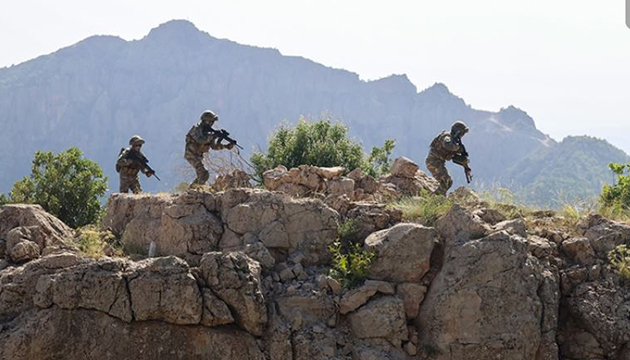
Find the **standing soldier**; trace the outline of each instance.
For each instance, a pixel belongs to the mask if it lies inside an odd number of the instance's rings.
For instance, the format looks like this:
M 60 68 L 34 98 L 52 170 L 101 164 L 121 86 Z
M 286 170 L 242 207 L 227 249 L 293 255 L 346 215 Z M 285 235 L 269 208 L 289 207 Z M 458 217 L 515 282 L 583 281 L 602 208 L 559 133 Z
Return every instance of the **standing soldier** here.
M 460 139 L 468 132 L 469 128 L 461 121 L 458 121 L 453 124 L 450 132 L 444 131 L 437 136 L 431 143 L 429 153 L 426 159 L 426 166 L 433 176 L 440 184 L 435 194 L 445 195 L 452 185 L 453 181 L 448 172 L 445 165 L 446 161 L 451 160 L 455 157 L 459 160 L 455 162 L 464 166 L 468 182 L 472 178 L 471 171 L 467 164 L 468 159 L 468 155 L 464 146 Z
M 216 137 L 212 131 L 213 124 L 218 121 L 218 117 L 212 110 L 206 110 L 201 115 L 200 122 L 194 125 L 189 131 L 186 136 L 185 158 L 193 167 L 196 173 L 196 177 L 192 184 L 195 185 L 204 185 L 209 178 L 209 173 L 202 163 L 204 154 L 211 149 L 215 150 L 232 149 L 235 145 L 233 142 L 226 145 L 221 144 L 221 139 Z
M 136 194 L 141 192 L 142 190 L 140 185 L 138 173 L 140 172 L 144 173 L 147 177 L 150 177 L 156 173 L 148 166 L 148 160 L 141 151 L 141 148 L 145 141 L 140 136 L 136 135 L 129 140 L 130 148 L 124 149 L 122 148 L 116 164 L 116 170 L 120 175 L 120 193 L 127 193 L 129 189 Z

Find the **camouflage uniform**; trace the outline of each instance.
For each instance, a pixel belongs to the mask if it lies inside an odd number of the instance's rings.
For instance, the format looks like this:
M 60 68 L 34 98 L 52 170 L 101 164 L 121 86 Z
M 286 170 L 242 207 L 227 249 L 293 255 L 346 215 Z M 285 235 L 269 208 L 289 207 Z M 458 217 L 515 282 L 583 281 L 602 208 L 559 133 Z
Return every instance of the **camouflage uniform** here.
M 454 130 L 461 131 L 459 136 L 463 136 L 469 129 L 461 122 L 456 122 L 453 126 L 452 132 L 444 131 L 437 136 L 431 143 L 429 153 L 425 161 L 427 168 L 440 184 L 435 194 L 446 195 L 447 191 L 451 188 L 453 181 L 448 172 L 445 165 L 445 162 L 450 160 L 461 151 L 461 146 L 454 140 Z
M 134 136 L 130 141 L 131 148 L 122 149 L 118 158 L 116 165 L 116 169 L 120 175 L 120 193 L 126 193 L 130 190 L 136 194 L 142 192 L 138 174 L 141 172 L 148 176 L 151 176 L 151 174 L 142 163 L 131 156 L 135 152 L 136 157 L 145 158 L 141 151 L 133 149 L 134 145 L 141 145 L 145 142 L 138 136 Z
M 201 121 L 193 126 L 186 135 L 185 158 L 193 167 L 196 173 L 196 177 L 192 184 L 203 185 L 209 180 L 209 173 L 203 164 L 203 157 L 210 149 L 214 150 L 231 149 L 234 145 L 224 145 L 220 143 L 221 140 L 212 135 L 209 131 L 212 125 L 219 118 L 211 111 L 205 111 L 201 116 Z

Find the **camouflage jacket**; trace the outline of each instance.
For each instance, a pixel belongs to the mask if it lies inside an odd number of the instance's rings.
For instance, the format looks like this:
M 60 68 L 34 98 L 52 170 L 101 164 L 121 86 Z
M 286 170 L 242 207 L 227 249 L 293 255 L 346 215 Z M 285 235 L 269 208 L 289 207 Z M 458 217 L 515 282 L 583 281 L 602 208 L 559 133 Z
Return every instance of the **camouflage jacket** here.
M 121 149 L 121 151 L 116 164 L 116 170 L 123 176 L 137 176 L 140 171 L 146 174 L 148 170 L 146 168 L 144 164 L 130 156 L 133 150 L 129 148 L 125 149 Z M 139 157 L 147 159 L 140 151 Z
M 451 160 L 453 157 L 455 155 L 461 151 L 461 146 L 452 138 L 451 133 L 447 131 L 443 131 L 431 142 L 429 156 L 433 156 L 443 160 Z
M 208 126 L 200 122 L 194 125 L 189 131 L 186 136 L 186 153 L 194 154 L 200 156 L 209 151 L 209 149 L 218 150 L 225 149 L 224 145 L 220 144 L 220 140 L 208 132 Z

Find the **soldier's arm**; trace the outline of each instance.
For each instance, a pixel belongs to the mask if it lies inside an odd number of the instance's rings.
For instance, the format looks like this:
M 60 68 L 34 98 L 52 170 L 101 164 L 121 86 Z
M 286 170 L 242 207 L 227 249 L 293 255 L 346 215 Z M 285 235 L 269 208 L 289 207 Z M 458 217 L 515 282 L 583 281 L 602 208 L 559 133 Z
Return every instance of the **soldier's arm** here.
M 120 167 L 126 167 L 132 164 L 133 162 L 133 160 L 129 159 L 127 156 L 127 151 L 125 151 L 118 157 L 117 161 L 117 165 Z
M 221 150 L 227 148 L 227 146 L 222 144 L 221 145 L 221 140 L 215 137 L 212 137 L 212 141 L 210 143 L 210 147 L 214 150 Z

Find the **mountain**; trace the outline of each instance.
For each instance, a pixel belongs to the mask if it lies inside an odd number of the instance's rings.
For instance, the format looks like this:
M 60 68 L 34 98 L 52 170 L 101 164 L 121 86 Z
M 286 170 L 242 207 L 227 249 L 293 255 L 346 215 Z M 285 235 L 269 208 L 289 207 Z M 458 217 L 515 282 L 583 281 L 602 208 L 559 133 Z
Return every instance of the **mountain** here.
M 39 149 L 59 151 L 75 145 L 103 167 L 110 180 L 110 190 L 119 187 L 114 165 L 116 156 L 132 135 L 139 134 L 147 140 L 144 150 L 163 180 L 142 179 L 145 190 L 171 190 L 178 182 L 192 180 L 180 170 L 188 164 L 183 160 L 184 137 L 204 109 L 212 109 L 220 115 L 219 126 L 225 128 L 245 146 L 244 156 L 265 148 L 268 135 L 284 120 L 296 122 L 300 115 L 318 116 L 324 111 L 348 125 L 353 136 L 362 141 L 367 150 L 393 137 L 397 142 L 395 154 L 408 156 L 423 166 L 429 143 L 434 136 L 457 120 L 464 120 L 472 129 L 464 139 L 472 158 L 477 187 L 504 179 L 508 167 L 523 161 L 537 152 L 555 148 L 559 144 L 536 128 L 534 121 L 527 113 L 512 106 L 493 112 L 473 109 L 440 82 L 419 92 L 405 75 L 394 75 L 374 81 L 362 81 L 357 74 L 345 70 L 333 69 L 300 57 L 284 56 L 277 50 L 244 45 L 210 36 L 186 21 L 176 20 L 160 25 L 139 41 L 127 41 L 113 36 L 93 36 L 71 46 L 12 67 L 0 69 L 0 191 L 7 191 L 16 180 L 29 173 L 33 153 Z M 455 180 L 462 184 L 461 169 L 453 168 Z M 598 163 L 608 163 L 611 159 L 604 154 Z
M 525 201 L 541 206 L 554 206 L 582 199 L 592 198 L 598 195 L 603 185 L 613 181 L 613 175 L 607 166 L 610 161 L 620 163 L 630 161 L 629 156 L 606 141 L 588 136 L 571 137 L 566 138 L 556 146 L 549 148 L 542 148 L 519 163 L 509 170 L 504 177 L 505 182 L 513 181 L 517 184 L 515 188 L 517 197 Z

